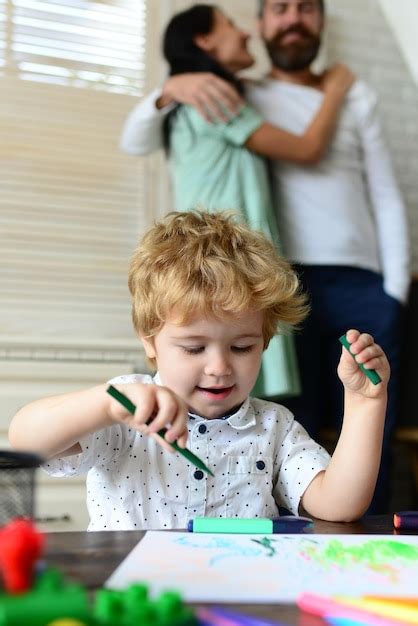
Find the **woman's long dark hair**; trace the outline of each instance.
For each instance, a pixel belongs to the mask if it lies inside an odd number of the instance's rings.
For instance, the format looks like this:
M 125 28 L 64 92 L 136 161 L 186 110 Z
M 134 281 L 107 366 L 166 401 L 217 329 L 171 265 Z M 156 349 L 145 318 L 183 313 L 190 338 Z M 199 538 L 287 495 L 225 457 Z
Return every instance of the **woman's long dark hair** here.
M 171 20 L 166 28 L 163 40 L 163 54 L 169 65 L 169 76 L 191 72 L 210 72 L 233 84 L 241 95 L 244 90 L 242 82 L 193 42 L 197 36 L 209 34 L 213 30 L 216 6 L 206 4 L 198 4 L 175 15 Z M 165 118 L 163 128 L 164 144 L 167 151 L 169 148 L 171 126 L 179 107 L 175 107 Z

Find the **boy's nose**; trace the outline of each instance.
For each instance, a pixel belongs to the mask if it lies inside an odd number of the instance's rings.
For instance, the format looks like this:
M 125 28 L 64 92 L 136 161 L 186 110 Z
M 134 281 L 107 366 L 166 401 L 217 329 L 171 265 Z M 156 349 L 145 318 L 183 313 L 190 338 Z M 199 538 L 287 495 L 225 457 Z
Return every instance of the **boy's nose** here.
M 231 374 L 231 368 L 228 355 L 220 352 L 212 355 L 206 365 L 205 372 L 208 375 L 220 377 L 223 377 Z

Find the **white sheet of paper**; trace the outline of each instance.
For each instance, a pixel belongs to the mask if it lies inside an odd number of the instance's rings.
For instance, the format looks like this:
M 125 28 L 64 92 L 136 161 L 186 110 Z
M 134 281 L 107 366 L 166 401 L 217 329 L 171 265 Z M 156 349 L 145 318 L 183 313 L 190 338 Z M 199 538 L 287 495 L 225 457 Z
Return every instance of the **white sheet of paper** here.
M 294 602 L 300 593 L 309 592 L 322 594 L 415 596 L 417 591 L 418 571 L 418 536 L 358 535 L 282 535 L 264 535 L 201 534 L 180 532 L 148 531 L 143 539 L 124 560 L 106 582 L 106 587 L 122 589 L 133 582 L 149 583 L 151 596 L 168 589 L 179 590 L 185 601 L 194 602 L 280 603 Z

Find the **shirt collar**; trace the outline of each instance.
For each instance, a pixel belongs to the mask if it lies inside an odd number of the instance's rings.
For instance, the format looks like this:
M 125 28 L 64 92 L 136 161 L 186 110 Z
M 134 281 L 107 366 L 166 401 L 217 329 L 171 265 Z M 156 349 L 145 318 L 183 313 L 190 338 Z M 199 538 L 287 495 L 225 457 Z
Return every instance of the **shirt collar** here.
M 229 416 L 227 420 L 230 426 L 238 430 L 244 430 L 253 426 L 256 424 L 255 414 L 253 409 L 250 403 L 250 398 L 249 395 L 241 406 L 236 412 Z
M 255 414 L 250 403 L 250 399 L 248 396 L 243 404 L 242 404 L 237 411 L 227 417 L 226 420 L 232 428 L 239 430 L 244 430 L 253 426 L 256 424 Z M 153 378 L 154 384 L 161 385 L 161 379 L 158 371 Z M 203 418 L 197 414 L 189 413 L 189 416 L 193 418 Z
M 153 377 L 152 379 L 154 384 L 161 386 L 162 385 L 160 375 L 158 371 L 157 371 Z

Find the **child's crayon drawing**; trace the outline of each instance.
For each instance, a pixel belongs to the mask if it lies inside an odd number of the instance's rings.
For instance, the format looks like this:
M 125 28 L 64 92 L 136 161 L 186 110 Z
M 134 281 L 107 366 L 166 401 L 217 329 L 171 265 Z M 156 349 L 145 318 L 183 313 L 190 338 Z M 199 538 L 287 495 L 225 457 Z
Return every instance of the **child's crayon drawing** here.
M 188 602 L 239 602 L 244 603 L 269 602 L 294 602 L 300 593 L 308 592 L 326 595 L 346 595 L 349 588 L 351 595 L 415 596 L 418 577 L 418 536 L 350 535 L 227 535 L 153 531 L 148 533 L 107 581 L 107 587 L 121 588 L 134 581 L 142 581 L 149 584 L 152 592 L 156 594 L 167 588 L 178 589 Z
M 264 537 L 260 539 L 253 538 L 252 541 L 259 544 L 264 547 L 267 551 L 267 555 L 269 556 L 273 556 L 278 553 L 274 544 L 277 540 L 274 538 Z
M 347 546 L 340 540 L 335 539 L 320 547 L 311 545 L 302 547 L 302 553 L 305 558 L 314 560 L 319 563 L 326 569 L 331 569 L 335 571 L 347 571 L 356 569 L 360 566 L 365 566 L 371 573 L 375 573 L 395 583 L 401 579 L 402 570 L 410 565 L 417 567 L 418 563 L 418 544 L 414 545 L 387 538 L 383 539 L 370 539 L 358 545 Z
M 228 535 L 221 536 L 217 535 L 205 535 L 207 541 L 202 543 L 201 536 L 188 534 L 180 536 L 175 542 L 180 545 L 207 551 L 207 553 L 211 552 L 214 556 L 208 558 L 208 565 L 211 567 L 223 560 L 233 557 L 247 557 L 249 556 L 254 557 L 261 554 L 261 550 L 250 545 L 244 546 L 233 540 L 232 536 Z

